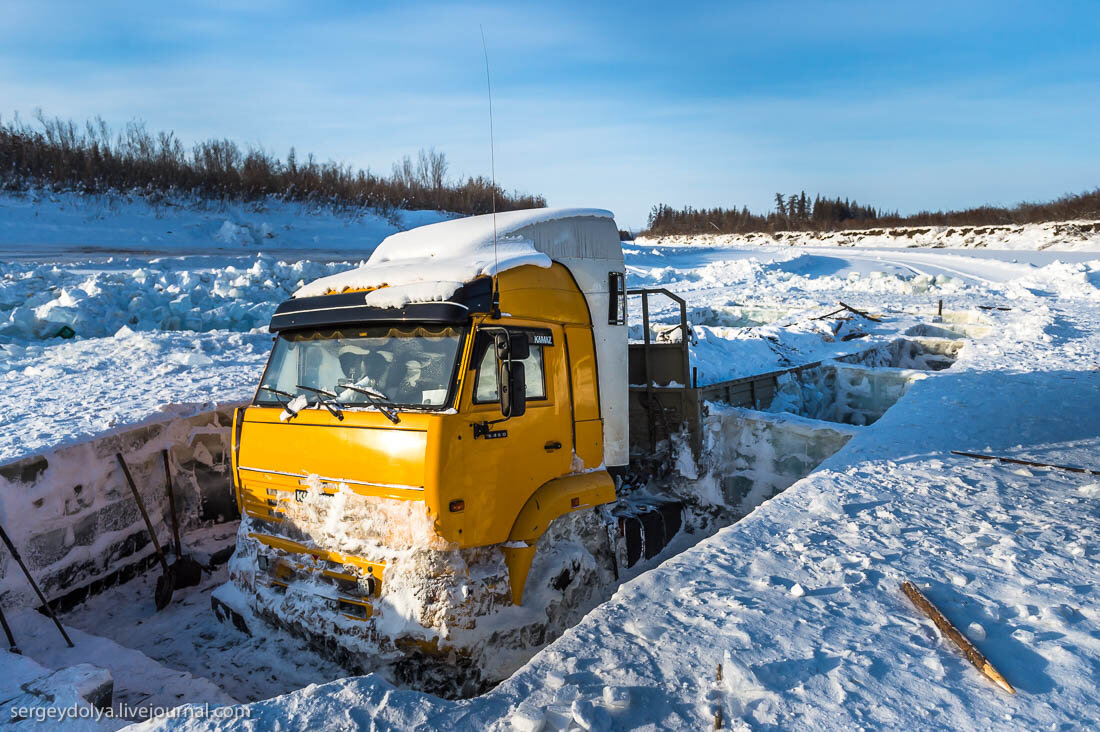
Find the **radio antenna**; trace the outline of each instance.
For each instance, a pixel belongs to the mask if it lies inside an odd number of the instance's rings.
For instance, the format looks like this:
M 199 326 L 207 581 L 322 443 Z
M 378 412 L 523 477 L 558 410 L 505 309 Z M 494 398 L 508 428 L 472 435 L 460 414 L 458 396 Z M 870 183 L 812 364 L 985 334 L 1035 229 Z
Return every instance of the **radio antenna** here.
M 492 309 L 491 316 L 495 319 L 499 319 L 501 315 L 499 304 L 498 276 L 499 262 L 497 246 L 496 197 L 495 164 L 495 145 L 493 125 L 493 117 L 491 85 L 487 46 L 483 26 L 479 24 L 483 46 L 489 107 L 490 146 L 491 158 L 491 173 L 492 189 L 491 193 L 494 263 L 494 268 L 492 278 Z

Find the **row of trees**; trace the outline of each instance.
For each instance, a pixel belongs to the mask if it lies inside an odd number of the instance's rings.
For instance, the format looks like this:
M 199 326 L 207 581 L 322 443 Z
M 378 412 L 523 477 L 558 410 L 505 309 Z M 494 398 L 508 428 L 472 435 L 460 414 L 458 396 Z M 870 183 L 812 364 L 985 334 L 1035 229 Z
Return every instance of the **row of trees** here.
M 432 149 L 422 149 L 415 159 L 407 155 L 388 176 L 334 162 L 318 162 L 311 153 L 302 160 L 292 147 L 285 161 L 257 147 L 242 148 L 228 139 L 212 139 L 187 147 L 171 132 L 150 133 L 142 122 L 131 122 L 116 134 L 101 118 L 81 125 L 58 118 L 48 118 L 39 111 L 35 113 L 36 124 L 23 123 L 18 117 L 0 124 L 0 186 L 13 191 L 44 185 L 59 189 L 93 193 L 136 190 L 147 193 L 177 193 L 209 199 L 253 200 L 268 196 L 348 207 L 370 207 L 384 212 L 399 209 L 435 209 L 467 214 L 490 213 L 495 193 L 497 211 L 546 206 L 543 196 L 507 192 L 481 176 L 451 181 L 445 154 Z
M 1012 207 L 984 206 L 955 211 L 921 212 L 907 216 L 862 205 L 854 200 L 816 196 L 811 200 L 804 191 L 797 194 L 775 194 L 775 208 L 766 214 L 753 214 L 747 207 L 696 209 L 690 206 L 678 209 L 662 204 L 652 207 L 646 233 L 653 235 L 772 232 L 785 230 L 802 231 L 829 231 L 908 226 L 980 226 L 1035 223 L 1076 219 L 1100 219 L 1100 188 L 1090 192 L 1066 195 L 1051 202 L 1039 203 L 1022 203 Z
M 849 225 L 855 222 L 877 221 L 888 216 L 897 217 L 897 213 L 887 214 L 847 199 L 828 199 L 817 196 L 811 199 L 803 192 L 786 196 L 780 192 L 775 194 L 775 209 L 765 214 L 753 214 L 747 207 L 731 208 L 696 209 L 689 206 L 677 210 L 663 203 L 653 207 L 650 214 L 646 233 L 657 235 L 703 233 L 742 233 L 787 230 L 828 230 L 840 228 L 859 228 Z

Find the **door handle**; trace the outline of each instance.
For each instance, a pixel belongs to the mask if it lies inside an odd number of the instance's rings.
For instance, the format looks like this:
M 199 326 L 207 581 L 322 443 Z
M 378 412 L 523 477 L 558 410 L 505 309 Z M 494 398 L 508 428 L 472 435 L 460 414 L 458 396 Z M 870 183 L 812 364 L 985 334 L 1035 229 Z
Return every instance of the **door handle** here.
M 562 448 L 562 443 L 559 441 L 549 441 L 544 445 L 544 449 L 549 452 L 557 450 Z

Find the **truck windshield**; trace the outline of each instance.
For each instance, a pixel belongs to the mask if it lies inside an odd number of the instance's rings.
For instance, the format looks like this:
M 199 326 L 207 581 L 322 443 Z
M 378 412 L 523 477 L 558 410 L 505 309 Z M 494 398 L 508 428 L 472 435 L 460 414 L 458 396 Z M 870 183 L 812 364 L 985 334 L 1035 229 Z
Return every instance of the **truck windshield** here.
M 447 404 L 464 330 L 450 326 L 394 325 L 280 333 L 261 384 L 254 403 L 274 406 L 280 403 L 280 397 L 272 389 L 294 396 L 305 395 L 312 404 L 318 401 L 318 393 L 300 387 L 310 387 L 333 393 L 341 406 L 370 406 L 372 397 L 377 401 L 420 407 L 439 407 Z

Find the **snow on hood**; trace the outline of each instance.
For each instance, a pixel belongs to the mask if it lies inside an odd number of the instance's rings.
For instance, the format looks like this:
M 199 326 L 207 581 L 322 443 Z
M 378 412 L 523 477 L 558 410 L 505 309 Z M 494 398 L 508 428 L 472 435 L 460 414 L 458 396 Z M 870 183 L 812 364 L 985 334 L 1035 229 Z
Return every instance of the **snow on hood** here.
M 481 276 L 491 275 L 524 265 L 533 265 L 548 269 L 553 263 L 548 255 L 536 249 L 534 243 L 516 232 L 532 225 L 554 220 L 582 217 L 613 218 L 611 212 L 599 209 L 571 208 L 545 208 L 500 213 L 495 216 L 496 246 L 494 252 L 494 215 L 483 215 L 436 223 L 391 235 L 381 242 L 367 262 L 358 268 L 319 279 L 304 286 L 294 293 L 295 298 L 316 296 L 348 290 L 379 288 L 366 295 L 367 304 L 378 307 L 400 307 L 410 302 L 442 301 L 448 298 L 463 284 Z

